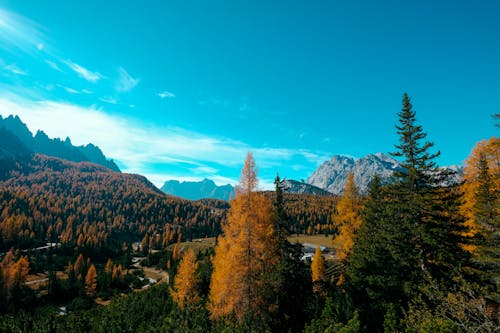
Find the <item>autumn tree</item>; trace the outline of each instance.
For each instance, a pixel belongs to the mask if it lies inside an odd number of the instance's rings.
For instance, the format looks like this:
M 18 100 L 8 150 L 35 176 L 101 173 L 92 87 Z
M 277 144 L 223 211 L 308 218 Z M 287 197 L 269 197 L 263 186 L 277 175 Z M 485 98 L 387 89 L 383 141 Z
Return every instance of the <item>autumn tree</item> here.
M 338 234 L 334 240 L 334 244 L 337 256 L 341 261 L 345 261 L 351 250 L 354 243 L 354 239 L 357 231 L 360 228 L 362 221 L 360 213 L 362 208 L 360 196 L 351 172 L 348 177 L 343 195 L 340 198 L 337 204 L 337 213 L 334 218 L 337 224 Z
M 97 273 L 94 264 L 91 264 L 86 275 L 85 280 L 85 290 L 86 294 L 90 296 L 94 296 L 96 292 L 97 286 Z
M 318 282 L 325 281 L 325 265 L 323 256 L 321 251 L 320 246 L 317 246 L 315 252 L 311 266 L 312 276 L 312 282 Z
M 85 276 L 86 269 L 87 267 L 86 262 L 83 255 L 81 254 L 80 253 L 75 262 L 75 263 L 73 266 L 74 271 L 76 275 L 77 279 L 82 280 Z
M 19 292 L 25 281 L 28 274 L 29 266 L 29 262 L 26 256 L 21 256 L 17 261 L 9 263 L 2 269 L 3 277 L 8 299 L 12 299 Z
M 494 137 L 487 141 L 482 141 L 478 143 L 467 160 L 464 170 L 464 182 L 462 187 L 465 194 L 462 209 L 467 218 L 468 234 L 471 244 L 467 249 L 472 252 L 472 267 L 475 274 L 490 297 L 497 298 L 500 293 L 500 255 L 497 247 L 500 242 L 500 220 L 499 216 L 500 204 L 500 140 Z
M 255 162 L 252 154 L 248 153 L 240 179 L 240 184 L 236 192 L 236 198 L 231 201 L 226 224 L 222 226 L 222 234 L 218 239 L 213 260 L 213 272 L 210 285 L 209 306 L 212 319 L 228 318 L 234 317 L 239 324 L 247 324 L 262 328 L 266 326 L 269 321 L 268 316 L 273 310 L 269 295 L 273 293 L 274 283 L 270 277 L 279 260 L 279 256 L 276 252 L 276 235 L 273 229 L 273 222 L 274 210 L 271 201 L 260 193 L 256 192 L 258 182 Z
M 149 241 L 149 235 L 150 234 L 146 233 L 141 242 L 141 249 L 144 255 L 146 255 L 148 254 L 150 249 L 149 246 L 150 242 Z
M 188 249 L 184 254 L 182 258 L 176 275 L 174 281 L 174 287 L 170 289 L 171 296 L 181 309 L 185 307 L 192 308 L 196 306 L 201 300 L 199 294 L 198 295 L 197 274 L 198 264 L 196 260 L 196 255 L 192 249 Z
M 493 137 L 491 139 L 478 142 L 465 162 L 465 166 L 463 172 L 463 183 L 462 188 L 464 195 L 464 199 L 461 208 L 461 212 L 466 218 L 465 224 L 467 229 L 464 235 L 472 241 L 464 246 L 470 252 L 475 253 L 477 248 L 477 242 L 481 237 L 481 231 L 484 230 L 477 219 L 478 213 L 478 209 L 477 202 L 480 183 L 480 159 L 482 158 L 486 161 L 486 165 L 483 165 L 483 169 L 488 168 L 488 173 L 490 175 L 490 181 L 488 181 L 489 191 L 492 195 L 496 195 L 498 201 L 498 193 L 500 193 L 500 139 Z M 496 206 L 498 210 L 498 202 Z
M 114 265 L 112 273 L 112 281 L 115 282 L 121 282 L 123 279 L 123 269 L 121 264 L 116 264 L 118 265 Z

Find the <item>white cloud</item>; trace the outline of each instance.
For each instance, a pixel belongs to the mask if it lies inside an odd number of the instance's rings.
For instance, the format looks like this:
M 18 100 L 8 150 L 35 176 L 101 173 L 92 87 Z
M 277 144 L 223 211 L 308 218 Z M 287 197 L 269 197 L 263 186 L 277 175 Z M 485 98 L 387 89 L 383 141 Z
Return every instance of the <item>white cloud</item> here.
M 58 64 L 54 62 L 49 60 L 45 60 L 46 63 L 53 69 L 57 71 L 62 72 L 61 68 L 57 65 Z
M 207 166 L 200 166 L 198 167 L 189 169 L 194 173 L 199 174 L 215 174 L 220 170 Z
M 115 98 L 111 97 L 107 96 L 109 97 L 103 97 L 99 98 L 99 100 L 106 103 L 115 105 L 119 103 L 118 102 Z
M 141 80 L 137 78 L 133 78 L 123 67 L 119 67 L 118 72 L 119 72 L 119 76 L 118 80 L 116 84 L 116 90 L 120 92 L 126 92 L 131 90 L 136 86 L 137 86 L 140 81 Z
M 10 64 L 6 66 L 4 66 L 4 70 L 6 70 L 12 73 L 17 75 L 21 75 L 25 76 L 28 75 L 27 72 L 20 68 L 15 64 Z
M 40 47 L 42 44 L 42 49 L 46 47 L 45 36 L 41 31 L 43 30 L 41 26 L 35 22 L 25 17 L 4 9 L 0 9 L 0 48 L 10 52 L 15 52 L 20 51 L 34 55 L 41 51 Z
M 218 137 L 212 137 L 179 128 L 158 126 L 142 123 L 138 120 L 108 114 L 101 108 L 95 106 L 85 107 L 73 104 L 46 100 L 30 100 L 11 94 L 0 94 L 0 115 L 18 114 L 33 132 L 41 128 L 51 137 L 64 138 L 70 136 L 74 145 L 82 145 L 91 142 L 99 146 L 108 157 L 119 161 L 124 172 L 140 173 L 146 176 L 157 185 L 161 186 L 162 182 L 175 175 L 171 170 L 180 170 L 177 177 L 185 177 L 187 172 L 198 178 L 209 177 L 220 184 L 236 183 L 235 179 L 223 177 L 220 170 L 238 175 L 248 150 L 253 151 L 259 170 L 267 169 L 273 172 L 277 168 L 287 163 L 292 164 L 292 160 L 297 158 L 315 163 L 324 157 L 320 154 L 308 151 L 266 147 L 253 149 L 246 143 Z M 273 189 L 272 179 L 263 179 L 260 184 L 260 189 Z M 157 170 L 156 165 L 168 165 L 170 169 L 163 174 Z
M 98 81 L 99 80 L 104 78 L 104 76 L 98 72 L 93 72 L 82 66 L 69 60 L 65 60 L 64 62 L 65 64 L 82 78 L 86 80 L 94 83 Z
M 158 95 L 161 99 L 170 98 L 175 98 L 176 96 L 176 95 L 168 91 L 162 91 L 164 92 L 157 93 L 157 97 Z
M 60 87 L 66 91 L 67 92 L 71 94 L 81 94 L 81 92 L 75 89 L 68 87 L 60 85 L 58 86 Z

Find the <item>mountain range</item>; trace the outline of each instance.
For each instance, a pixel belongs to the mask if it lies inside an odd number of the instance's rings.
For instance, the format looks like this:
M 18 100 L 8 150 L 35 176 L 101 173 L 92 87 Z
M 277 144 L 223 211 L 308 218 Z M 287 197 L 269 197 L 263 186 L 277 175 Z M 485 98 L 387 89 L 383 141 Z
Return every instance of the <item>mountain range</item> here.
M 341 155 L 335 155 L 318 167 L 305 182 L 288 179 L 283 180 L 284 190 L 289 193 L 321 195 L 337 195 L 342 194 L 349 174 L 353 172 L 354 180 L 361 193 L 366 193 L 369 183 L 377 173 L 386 182 L 390 182 L 393 178 L 393 172 L 402 170 L 400 163 L 389 156 L 382 153 L 375 153 L 357 159 L 349 156 Z M 96 146 L 90 143 L 84 146 L 74 146 L 68 137 L 63 141 L 57 138 L 53 139 L 49 138 L 42 130 L 38 130 L 34 136 L 18 116 L 11 116 L 4 118 L 0 117 L 0 157 L 4 160 L 0 166 L 0 177 L 5 174 L 5 168 L 10 168 L 7 164 L 20 157 L 35 153 L 51 156 L 74 162 L 91 162 L 107 168 L 112 171 L 120 172 L 118 166 L 111 160 L 107 159 L 101 150 Z M 235 196 L 235 191 L 232 185 L 217 186 L 212 180 L 206 179 L 198 182 L 181 182 L 174 180 L 166 181 L 161 190 L 170 195 L 192 200 L 196 200 L 208 198 L 229 201 L 230 198 Z M 457 165 L 445 168 L 456 173 L 446 183 L 458 182 L 463 168 Z
M 326 196 L 339 195 L 343 193 L 349 174 L 353 173 L 355 183 L 362 194 L 366 193 L 368 188 L 369 184 L 376 174 L 386 183 L 394 182 L 393 172 L 403 170 L 399 162 L 389 156 L 382 153 L 376 153 L 360 158 L 356 158 L 343 155 L 335 155 L 318 167 L 305 182 L 301 182 L 290 179 L 284 179 L 282 183 L 284 187 L 284 191 L 288 193 Z M 168 194 L 188 199 L 197 200 L 203 198 L 213 198 L 228 201 L 234 194 L 234 188 L 230 185 L 218 186 L 211 180 L 205 179 L 201 182 L 181 182 L 174 180 L 166 181 L 161 190 Z M 454 173 L 445 181 L 444 186 L 459 182 L 463 168 L 459 166 L 451 166 L 444 168 Z
M 229 185 L 218 186 L 211 180 L 205 179 L 199 182 L 189 181 L 180 182 L 176 180 L 170 180 L 165 182 L 161 189 L 164 192 L 171 195 L 181 197 L 186 199 L 195 200 L 210 198 L 228 201 L 235 196 L 235 192 L 233 186 Z
M 399 162 L 389 156 L 382 153 L 375 153 L 358 159 L 348 156 L 340 155 L 336 155 L 318 167 L 307 180 L 307 183 L 318 187 L 336 195 L 342 194 L 344 190 L 349 174 L 353 173 L 354 180 L 361 194 L 366 193 L 369 184 L 377 173 L 385 183 L 389 183 L 394 180 L 393 175 L 394 171 L 401 171 L 403 170 Z M 460 181 L 462 171 L 462 167 L 458 166 L 443 167 L 454 173 L 448 178 L 443 185 L 449 185 Z
M 52 139 L 48 137 L 46 133 L 39 129 L 34 136 L 23 121 L 18 117 L 13 115 L 4 118 L 0 115 L 0 135 L 6 138 L 3 142 L 0 148 L 0 157 L 4 156 L 9 156 L 6 144 L 11 148 L 16 147 L 14 150 L 10 149 L 10 153 L 19 154 L 19 152 L 32 152 L 60 158 L 74 162 L 91 162 L 105 167 L 113 171 L 120 172 L 120 170 L 113 160 L 107 159 L 101 150 L 96 146 L 90 143 L 84 146 L 74 146 L 68 137 L 63 141 L 57 138 Z

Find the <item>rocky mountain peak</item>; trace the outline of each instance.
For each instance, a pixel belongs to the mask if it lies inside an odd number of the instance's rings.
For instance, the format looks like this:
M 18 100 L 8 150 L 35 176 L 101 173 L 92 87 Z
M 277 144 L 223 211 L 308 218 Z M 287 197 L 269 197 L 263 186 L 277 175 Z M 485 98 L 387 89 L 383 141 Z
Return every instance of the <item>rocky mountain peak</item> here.
M 393 178 L 394 171 L 402 170 L 400 163 L 388 155 L 380 152 L 375 154 L 370 154 L 361 158 L 357 158 L 341 155 L 335 155 L 329 160 L 320 165 L 307 180 L 308 183 L 337 195 L 343 193 L 349 173 L 353 173 L 355 183 L 361 193 L 366 193 L 369 184 L 377 173 L 385 182 L 390 182 Z M 451 166 L 445 168 L 455 173 L 445 183 L 455 183 L 459 181 L 462 168 L 461 166 Z

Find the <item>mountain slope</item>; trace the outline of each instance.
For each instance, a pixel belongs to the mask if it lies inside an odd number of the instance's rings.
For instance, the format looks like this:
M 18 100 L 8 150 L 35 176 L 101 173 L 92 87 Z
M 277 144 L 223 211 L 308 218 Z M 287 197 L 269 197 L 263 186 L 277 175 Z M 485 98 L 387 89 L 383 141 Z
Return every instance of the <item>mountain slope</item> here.
M 119 168 L 112 160 L 108 160 L 97 146 L 90 144 L 83 146 L 73 146 L 69 138 L 64 141 L 57 138 L 53 139 L 49 138 L 43 131 L 38 130 L 34 137 L 27 127 L 18 116 L 11 116 L 4 119 L 0 115 L 0 127 L 9 131 L 28 149 L 34 152 L 65 159 L 74 162 L 83 162 L 85 161 L 95 163 L 106 167 L 116 172 L 120 172 Z
M 105 167 L 87 162 L 76 163 L 35 153 L 13 164 L 2 182 L 0 179 L 0 213 L 0 253 L 13 246 L 24 248 L 33 247 L 39 244 L 44 244 L 47 240 L 58 241 L 71 247 L 101 249 L 113 244 L 120 247 L 124 239 L 128 242 L 140 240 L 146 233 L 150 235 L 159 235 L 172 241 L 174 234 L 182 234 L 185 239 L 216 236 L 220 230 L 220 223 L 225 217 L 225 207 L 221 205 L 210 205 L 167 196 L 142 176 L 114 172 Z
M 198 182 L 188 182 L 190 181 L 181 182 L 174 180 L 170 180 L 165 182 L 161 189 L 164 192 L 171 195 L 191 200 L 196 200 L 210 198 L 228 201 L 235 195 L 234 188 L 230 185 L 218 186 L 211 180 L 205 179 Z

